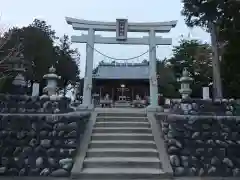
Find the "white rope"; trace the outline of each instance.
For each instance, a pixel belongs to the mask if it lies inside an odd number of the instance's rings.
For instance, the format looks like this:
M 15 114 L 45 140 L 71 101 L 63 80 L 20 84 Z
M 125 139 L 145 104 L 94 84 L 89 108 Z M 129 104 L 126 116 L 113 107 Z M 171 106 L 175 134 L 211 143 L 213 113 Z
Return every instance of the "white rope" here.
M 98 53 L 106 58 L 117 61 L 127 61 L 140 58 L 141 57 L 157 48 L 159 46 L 154 47 L 149 50 L 148 50 L 145 52 L 137 56 L 136 56 L 129 58 L 118 58 L 112 57 L 101 52 L 93 47 L 87 43 L 88 46 Z

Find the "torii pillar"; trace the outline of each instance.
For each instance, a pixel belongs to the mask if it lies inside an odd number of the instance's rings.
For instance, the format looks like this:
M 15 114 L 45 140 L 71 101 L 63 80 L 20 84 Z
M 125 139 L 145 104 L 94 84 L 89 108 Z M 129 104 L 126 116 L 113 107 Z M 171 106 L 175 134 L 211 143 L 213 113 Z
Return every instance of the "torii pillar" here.
M 91 108 L 89 109 L 93 108 L 92 99 L 92 72 L 93 68 L 94 50 L 94 42 L 95 32 L 93 28 L 92 28 L 88 30 L 88 41 L 86 45 L 86 58 L 85 73 L 84 82 L 83 99 L 83 103 L 82 103 L 84 107 Z
M 156 59 L 157 59 L 156 55 L 156 51 L 155 32 L 153 28 L 149 33 L 149 66 L 150 70 L 149 72 L 150 96 L 150 106 L 147 108 L 150 110 L 156 111 L 155 110 L 158 106 L 158 84 L 156 70 Z

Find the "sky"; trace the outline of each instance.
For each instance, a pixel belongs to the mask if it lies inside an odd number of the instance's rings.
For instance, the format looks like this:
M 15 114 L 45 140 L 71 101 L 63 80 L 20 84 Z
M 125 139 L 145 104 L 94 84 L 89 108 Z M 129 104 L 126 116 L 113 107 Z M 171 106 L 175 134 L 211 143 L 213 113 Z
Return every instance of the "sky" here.
M 36 18 L 46 21 L 56 32 L 57 36 L 62 36 L 65 34 L 70 35 L 77 35 L 86 34 L 86 32 L 77 31 L 73 30 L 71 26 L 66 23 L 65 17 L 71 17 L 88 20 L 103 21 L 108 21 L 115 22 L 117 18 L 126 18 L 130 22 L 156 22 L 176 20 L 178 21 L 177 26 L 169 33 L 159 34 L 157 35 L 173 39 L 173 46 L 162 46 L 157 48 L 157 58 L 160 59 L 171 57 L 172 53 L 172 48 L 174 45 L 178 45 L 179 40 L 183 37 L 185 38 L 198 39 L 204 42 L 210 42 L 209 34 L 205 32 L 200 28 L 189 29 L 184 22 L 184 17 L 181 16 L 181 11 L 182 7 L 181 0 L 123 0 L 119 1 L 115 0 L 89 0 L 85 1 L 81 0 L 70 0 L 66 1 L 62 0 L 40 0 L 42 1 L 24 0 L 19 1 L 17 0 L 0 0 L 0 10 L 1 16 L 0 25 L 6 27 L 18 26 L 19 27 L 26 26 L 32 22 Z M 94 47 L 103 53 L 116 58 L 129 58 L 137 56 L 148 50 L 148 46 L 132 45 L 104 45 L 98 44 Z M 73 44 L 72 47 L 78 49 L 81 55 L 81 60 L 80 64 L 81 76 L 84 76 L 86 53 L 86 44 Z M 96 67 L 99 61 L 103 60 L 106 62 L 111 62 L 111 60 L 104 57 L 96 52 L 94 54 L 94 67 Z M 115 33 L 111 32 L 98 32 L 95 34 L 101 34 L 102 36 L 115 37 Z M 128 33 L 128 37 L 136 37 L 147 36 L 144 33 Z M 139 62 L 144 59 L 148 59 L 148 54 L 140 58 L 130 62 Z

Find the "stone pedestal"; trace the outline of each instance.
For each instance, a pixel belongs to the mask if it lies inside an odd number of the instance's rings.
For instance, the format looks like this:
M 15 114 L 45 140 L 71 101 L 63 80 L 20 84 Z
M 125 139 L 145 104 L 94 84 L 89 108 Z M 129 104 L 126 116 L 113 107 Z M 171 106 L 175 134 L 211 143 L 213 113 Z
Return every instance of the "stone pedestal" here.
M 92 104 L 89 105 L 81 104 L 75 109 L 78 111 L 90 110 L 90 111 L 94 109 L 94 105 Z
M 164 112 L 164 111 L 163 107 L 159 106 L 155 106 L 149 105 L 150 106 L 146 106 L 148 107 L 146 108 L 148 112 Z
M 32 90 L 32 96 L 39 96 L 39 83 L 33 83 Z
M 209 91 L 209 87 L 204 87 L 202 88 L 203 98 L 205 100 L 209 100 L 210 98 Z

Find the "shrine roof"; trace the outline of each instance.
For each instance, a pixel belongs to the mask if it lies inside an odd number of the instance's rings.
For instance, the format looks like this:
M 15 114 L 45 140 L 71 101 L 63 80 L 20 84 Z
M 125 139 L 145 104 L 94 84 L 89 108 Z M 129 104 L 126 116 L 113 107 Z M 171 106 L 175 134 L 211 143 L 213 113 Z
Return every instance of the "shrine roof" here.
M 106 64 L 105 63 L 99 65 L 96 72 L 93 76 L 93 78 L 98 79 L 149 79 L 149 65 L 146 63 L 130 64 L 121 64 L 123 63 L 115 64 L 110 64 L 112 63 Z

